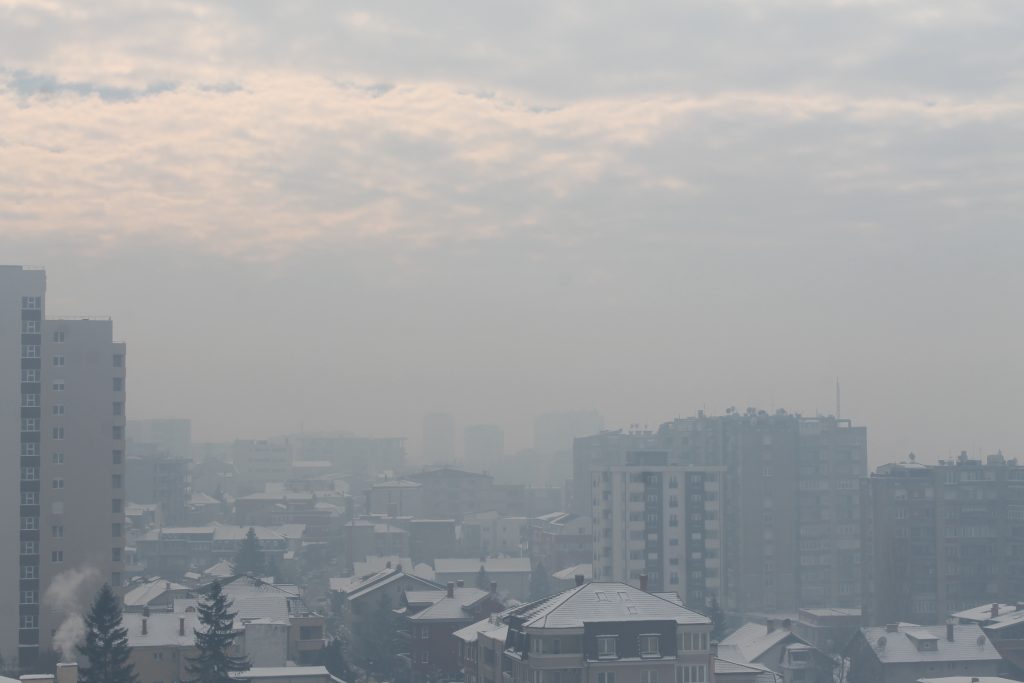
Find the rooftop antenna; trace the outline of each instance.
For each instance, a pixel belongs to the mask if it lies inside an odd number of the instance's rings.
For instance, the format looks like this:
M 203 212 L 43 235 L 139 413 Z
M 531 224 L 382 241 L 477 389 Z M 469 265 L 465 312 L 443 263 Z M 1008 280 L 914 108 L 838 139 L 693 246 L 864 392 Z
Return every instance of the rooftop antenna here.
M 838 377 L 836 379 L 836 420 L 841 419 L 841 398 L 840 385 Z

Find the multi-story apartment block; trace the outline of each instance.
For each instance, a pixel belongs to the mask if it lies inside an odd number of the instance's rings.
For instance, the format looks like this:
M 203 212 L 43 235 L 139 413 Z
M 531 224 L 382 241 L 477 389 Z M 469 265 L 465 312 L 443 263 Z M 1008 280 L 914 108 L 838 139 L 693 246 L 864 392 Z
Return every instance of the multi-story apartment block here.
M 0 654 L 25 666 L 34 664 L 41 652 L 49 649 L 52 634 L 66 617 L 64 601 L 44 599 L 50 586 L 66 572 L 88 577 L 79 590 L 87 591 L 103 580 L 119 586 L 124 558 L 124 482 L 125 346 L 113 341 L 113 326 L 110 320 L 45 320 L 45 274 L 39 270 L 0 266 L 0 453 L 0 505 L 10 505 L 9 514 L 0 514 L 0 544 L 8 549 L 0 554 L 0 593 Z M 92 595 L 77 595 L 76 600 L 88 599 Z
M 646 451 L 631 454 L 625 466 L 592 471 L 594 552 L 593 573 L 595 580 L 638 581 L 645 574 L 653 591 L 679 592 L 687 604 L 703 606 L 711 595 L 721 596 L 722 563 L 721 542 L 722 533 L 721 486 L 724 468 L 715 466 L 669 465 L 666 452 Z
M 651 593 L 620 582 L 583 583 L 581 576 L 577 586 L 543 599 L 513 608 L 457 631 L 465 680 L 469 683 L 691 683 L 713 681 L 713 658 L 710 640 L 711 620 L 684 607 L 677 594 Z
M 594 543 L 591 514 L 581 515 L 569 512 L 553 512 L 530 520 L 528 531 L 529 554 L 536 567 L 540 563 L 550 574 L 576 565 L 592 563 Z
M 989 457 L 985 463 L 962 454 L 957 460 L 940 461 L 938 466 L 927 466 L 914 461 L 880 466 L 876 473 L 862 481 L 864 572 L 864 614 L 866 623 L 878 625 L 903 621 L 925 624 L 939 623 L 951 613 L 981 604 L 999 603 L 1001 597 L 1024 595 L 1024 467 L 998 454 Z
M 724 467 L 720 485 L 721 509 L 721 589 L 723 607 L 734 612 L 795 612 L 798 608 L 820 606 L 857 607 L 860 592 L 858 479 L 866 474 L 866 429 L 832 417 L 805 418 L 780 411 L 773 415 L 749 409 L 745 414 L 732 411 L 723 416 L 698 416 L 665 423 L 655 432 L 609 432 L 575 441 L 574 455 L 575 473 L 591 482 L 589 474 L 597 468 L 625 466 L 629 453 L 645 450 L 666 451 L 669 465 Z M 590 491 L 581 491 L 579 479 L 574 484 L 575 506 L 583 500 L 593 508 Z
M 428 518 L 461 520 L 467 514 L 494 509 L 493 486 L 493 478 L 489 475 L 448 467 L 425 469 L 426 470 L 408 475 L 405 479 L 422 484 L 423 515 Z

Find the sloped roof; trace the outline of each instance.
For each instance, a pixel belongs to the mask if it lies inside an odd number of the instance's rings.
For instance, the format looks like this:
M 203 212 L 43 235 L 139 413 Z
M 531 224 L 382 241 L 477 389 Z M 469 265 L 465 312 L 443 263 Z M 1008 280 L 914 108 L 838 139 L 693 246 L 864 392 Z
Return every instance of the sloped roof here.
M 577 574 L 582 574 L 585 580 L 591 580 L 593 572 L 592 568 L 592 564 L 585 563 L 568 567 L 552 574 L 552 577 L 559 580 L 565 580 L 572 581 Z
M 736 662 L 716 657 L 714 661 L 714 669 L 715 675 L 742 674 L 771 673 L 769 670 L 759 667 L 744 663 Z
M 452 636 L 466 643 L 476 642 L 481 633 L 487 633 L 494 639 L 504 640 L 507 633 L 508 626 L 500 621 L 496 624 L 490 617 L 481 620 L 454 632 Z
M 661 596 L 645 592 L 627 584 L 618 582 L 591 582 L 505 612 L 507 616 L 522 619 L 524 627 L 547 628 L 580 628 L 586 623 L 609 621 L 639 621 L 668 620 L 680 624 L 712 624 L 709 618 Z
M 409 619 L 416 621 L 430 621 L 463 620 L 470 616 L 464 610 L 474 605 L 489 597 L 490 593 L 481 589 L 464 587 L 454 589 L 452 598 L 447 597 L 447 591 L 440 592 L 440 596 L 429 606 L 414 614 L 409 615 Z
M 963 610 L 952 614 L 951 616 L 959 620 L 981 622 L 993 619 L 991 612 L 993 603 L 988 603 L 979 606 Z M 1017 612 L 1017 606 L 1013 604 L 1003 604 L 995 603 L 997 606 L 997 618 L 1002 615 L 1011 614 Z
M 290 666 L 288 667 L 257 667 L 239 672 L 231 672 L 229 677 L 244 680 L 278 679 L 282 678 L 291 681 L 298 681 L 303 679 L 320 680 L 326 679 L 336 683 L 343 683 L 338 679 L 330 675 L 326 668 L 322 666 Z
M 194 612 L 154 612 L 147 617 L 140 613 L 126 613 L 122 615 L 123 625 L 128 631 L 129 647 L 163 646 L 174 645 L 187 647 L 194 645 L 194 630 L 200 628 L 198 613 Z M 142 619 L 146 619 L 147 631 L 146 635 L 142 634 Z M 184 634 L 180 629 L 180 618 L 185 620 Z M 235 630 L 242 629 L 240 620 L 235 620 Z
M 227 578 L 232 576 L 235 574 L 233 566 L 230 561 L 224 560 L 215 564 L 203 571 L 203 575 L 213 577 Z
M 505 558 L 487 558 L 483 560 L 471 558 L 440 558 L 434 560 L 434 569 L 437 574 L 456 573 L 465 574 L 478 572 L 482 564 L 486 573 L 529 573 L 531 569 L 530 559 L 525 557 L 507 557 Z
M 144 606 L 149 604 L 164 594 L 169 591 L 186 591 L 190 589 L 180 584 L 167 581 L 158 577 L 150 581 L 138 585 L 128 590 L 124 596 L 123 601 L 125 606 Z
M 732 661 L 737 661 L 747 663 L 756 661 L 773 647 L 788 639 L 801 640 L 788 629 L 781 627 L 777 627 L 769 633 L 766 625 L 751 622 L 745 624 L 720 642 L 719 647 L 719 652 L 721 656 Z
M 356 600 L 370 593 L 403 577 L 407 578 L 428 590 L 440 590 L 439 586 L 421 577 L 407 573 L 394 567 L 367 576 L 359 577 L 329 578 L 330 590 L 345 594 L 349 600 Z
M 975 624 L 953 625 L 955 639 L 951 642 L 946 639 L 946 626 L 906 626 L 900 625 L 897 632 L 887 632 L 885 627 L 862 628 L 861 632 L 878 660 L 883 664 L 890 663 L 977 661 L 1002 660 L 1002 658 L 979 626 Z M 936 641 L 937 650 L 919 651 L 910 636 L 926 637 Z M 884 637 L 884 646 L 879 645 L 879 639 Z
M 1001 615 L 993 619 L 983 627 L 985 631 L 993 630 L 998 631 L 1005 628 L 1017 625 L 1024 621 L 1024 610 L 1020 610 Z

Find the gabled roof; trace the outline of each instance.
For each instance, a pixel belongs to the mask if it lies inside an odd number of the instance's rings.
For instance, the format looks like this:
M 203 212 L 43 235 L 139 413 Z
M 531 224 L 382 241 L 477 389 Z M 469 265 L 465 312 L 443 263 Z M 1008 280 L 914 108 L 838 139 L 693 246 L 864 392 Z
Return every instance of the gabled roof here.
M 576 575 L 582 575 L 586 581 L 592 580 L 592 564 L 585 563 L 568 567 L 552 574 L 553 579 L 572 581 Z
M 124 605 L 127 607 L 148 605 L 161 596 L 170 591 L 188 591 L 188 587 L 162 579 L 158 577 L 146 582 L 135 586 L 126 592 L 123 599 Z
M 897 632 L 890 632 L 884 627 L 861 628 L 861 632 L 874 655 L 882 664 L 898 663 L 975 661 L 998 661 L 1002 658 L 977 624 L 953 625 L 954 637 L 952 642 L 946 639 L 946 626 L 927 626 L 899 625 Z M 918 650 L 915 640 L 929 639 L 936 643 L 935 650 Z
M 992 630 L 997 631 L 1020 624 L 1024 621 L 1024 610 L 1020 610 L 1001 615 L 991 620 L 982 627 L 986 632 Z
M 434 560 L 434 569 L 437 574 L 444 574 L 448 573 L 463 574 L 479 572 L 481 565 L 487 573 L 529 573 L 531 569 L 530 559 L 525 557 L 508 557 L 504 558 L 487 558 L 483 560 L 471 558 L 440 558 Z
M 592 582 L 504 612 L 502 616 L 522 620 L 522 626 L 529 628 L 582 628 L 585 623 L 625 621 L 672 621 L 678 624 L 700 625 L 712 623 L 709 618 L 676 602 L 620 582 Z
M 993 603 L 986 604 L 960 611 L 951 615 L 952 617 L 962 621 L 984 622 L 1000 616 L 1015 613 L 1018 607 L 1014 604 L 1001 604 L 995 603 L 997 606 L 997 613 L 996 617 L 992 617 L 992 609 Z
M 716 676 L 720 675 L 737 674 L 748 674 L 771 673 L 770 671 L 761 667 L 743 663 L 730 661 L 722 658 L 716 657 L 714 661 L 714 672 Z
M 430 605 L 417 612 L 407 615 L 410 620 L 417 621 L 439 621 L 464 620 L 472 617 L 466 610 L 489 598 L 491 594 L 487 591 L 475 588 L 457 587 L 453 591 L 453 597 L 449 598 L 446 590 L 438 591 L 415 591 L 405 593 L 404 601 L 411 606 L 427 603 Z
M 719 647 L 719 652 L 721 656 L 732 661 L 737 661 L 745 663 L 755 662 L 772 648 L 788 640 L 802 641 L 789 630 L 783 627 L 776 627 L 770 633 L 766 625 L 751 622 L 745 624 L 720 642 Z
M 392 583 L 404 577 L 426 590 L 441 590 L 440 586 L 413 574 L 407 574 L 396 568 L 391 568 L 363 577 L 356 577 L 334 578 L 329 579 L 330 590 L 344 594 L 350 601 L 359 599 L 375 591 L 379 588 Z
M 508 629 L 507 625 L 498 620 L 488 617 L 456 631 L 452 634 L 455 638 L 463 642 L 468 643 L 476 642 L 480 634 L 486 633 L 493 639 L 504 641 Z

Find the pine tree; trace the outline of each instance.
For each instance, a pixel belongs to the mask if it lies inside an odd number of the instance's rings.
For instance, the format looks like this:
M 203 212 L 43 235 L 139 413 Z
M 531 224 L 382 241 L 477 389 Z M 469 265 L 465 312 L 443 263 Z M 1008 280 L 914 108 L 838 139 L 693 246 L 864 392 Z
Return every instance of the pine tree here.
M 359 665 L 370 672 L 379 680 L 390 680 L 395 670 L 396 658 L 399 649 L 397 616 L 393 613 L 391 601 L 388 595 L 382 591 L 377 608 L 356 635 L 356 646 L 352 651 Z
M 265 560 L 254 528 L 250 527 L 234 559 L 233 566 L 235 572 L 239 574 L 251 574 L 255 576 L 262 576 L 265 571 Z
M 532 571 L 530 581 L 530 599 L 537 600 L 546 597 L 552 593 L 548 574 L 542 562 L 538 562 Z
M 133 665 L 129 663 L 130 654 L 127 629 L 122 626 L 121 610 L 110 586 L 105 584 L 98 593 L 88 615 L 85 619 L 86 633 L 84 644 L 78 646 L 78 652 L 85 661 L 79 672 L 80 683 L 138 683 Z
M 195 644 L 198 651 L 196 656 L 187 658 L 187 671 L 192 676 L 191 683 L 237 683 L 238 679 L 230 677 L 231 672 L 245 671 L 250 667 L 246 658 L 230 656 L 228 651 L 235 641 L 234 619 L 236 614 L 229 611 L 231 603 L 223 593 L 219 581 L 214 581 L 205 592 L 198 606 L 199 621 L 203 630 L 194 630 Z
M 711 618 L 713 627 L 711 635 L 711 639 L 715 641 L 721 641 L 726 635 L 726 617 L 717 600 L 716 596 L 712 593 L 708 605 L 709 617 Z
M 320 652 L 320 664 L 325 667 L 332 676 L 342 680 L 351 680 L 352 674 L 347 661 L 342 643 L 339 638 L 332 638 Z

